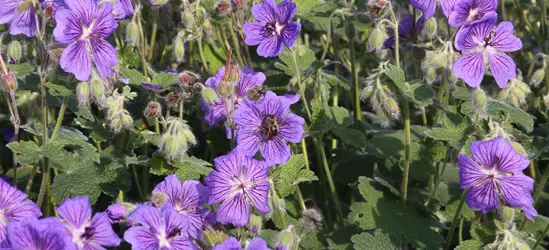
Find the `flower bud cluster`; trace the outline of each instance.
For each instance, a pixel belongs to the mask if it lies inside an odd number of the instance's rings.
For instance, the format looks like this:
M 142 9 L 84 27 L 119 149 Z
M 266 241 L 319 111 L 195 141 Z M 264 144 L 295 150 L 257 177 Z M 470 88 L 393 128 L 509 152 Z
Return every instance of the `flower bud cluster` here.
M 183 120 L 173 117 L 169 117 L 164 123 L 164 131 L 161 137 L 160 142 L 159 148 L 160 152 L 164 155 L 169 159 L 174 159 L 185 155 L 189 147 L 197 144 L 197 141 L 188 124 Z
M 516 107 L 521 107 L 519 106 L 526 103 L 526 98 L 531 92 L 529 84 L 524 83 L 521 74 L 517 74 L 516 78 L 511 80 L 505 87 L 504 89 L 500 91 L 497 98 L 500 100 L 505 101 Z
M 125 96 L 115 91 L 112 96 L 108 97 L 105 101 L 103 106 L 107 111 L 107 118 L 110 122 L 110 126 L 112 130 L 116 133 L 120 131 L 125 128 L 127 129 L 133 127 L 133 119 L 127 110 L 124 109 Z
M 451 41 L 446 41 L 442 49 L 437 51 L 427 51 L 424 59 L 421 63 L 421 68 L 423 72 L 425 82 L 428 84 L 432 84 L 436 82 L 445 80 L 449 83 L 453 84 L 458 80 L 453 74 L 451 69 L 454 62 L 459 56 L 459 54 L 455 52 Z
M 379 74 L 377 74 L 370 77 L 366 80 L 366 87 L 362 90 L 361 99 L 369 101 L 374 111 L 378 116 L 382 122 L 382 126 L 388 126 L 392 120 L 398 120 L 400 117 L 400 109 L 396 100 L 389 87 L 381 83 L 381 80 Z

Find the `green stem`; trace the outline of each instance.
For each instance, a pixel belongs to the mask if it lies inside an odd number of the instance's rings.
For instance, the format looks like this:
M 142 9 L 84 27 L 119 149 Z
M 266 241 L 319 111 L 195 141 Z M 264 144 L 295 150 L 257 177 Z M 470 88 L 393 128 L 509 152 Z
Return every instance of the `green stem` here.
M 532 249 L 534 249 L 534 250 L 538 247 L 549 230 L 549 223 L 545 228 L 544 230 L 537 240 Z
M 146 46 L 147 48 L 146 40 L 144 34 L 143 28 L 141 20 L 141 17 L 137 17 L 138 22 L 138 26 L 140 33 L 140 56 L 142 64 L 142 70 L 145 77 L 147 77 L 148 74 L 146 57 Z
M 307 170 L 310 170 L 310 167 L 308 153 L 306 143 L 306 141 L 304 137 L 301 142 L 302 152 L 304 156 L 305 160 L 305 166 Z
M 531 160 L 529 166 L 529 172 L 532 179 L 536 180 L 536 171 L 534 163 L 534 160 Z
M 198 48 L 200 57 L 203 65 L 204 70 L 207 74 L 209 71 L 208 66 L 206 62 L 205 55 L 204 57 L 204 52 L 203 48 L 202 41 L 197 41 Z
M 181 96 L 179 106 L 179 119 L 182 120 L 183 120 L 184 106 L 184 100 Z
M 155 8 L 151 11 L 153 11 L 153 26 L 150 43 L 148 55 L 148 59 L 151 60 L 153 56 L 154 52 L 154 48 L 156 40 L 156 38 L 158 27 L 158 10 L 159 9 Z
M 140 195 L 142 200 L 146 200 L 147 194 L 142 191 L 142 188 L 140 183 L 139 178 L 137 171 L 137 169 L 135 165 L 133 165 L 131 166 L 134 178 L 134 181 L 137 188 L 137 190 Z
M 60 108 L 58 116 L 55 127 L 50 139 L 50 142 L 55 140 L 59 133 L 62 123 L 66 109 L 68 105 L 68 96 L 66 96 L 63 98 L 63 102 Z
M 48 142 L 48 123 L 47 125 L 48 116 L 47 103 L 46 88 L 45 84 L 46 84 L 45 74 L 39 66 L 38 71 L 41 82 L 41 99 L 42 121 L 42 146 L 45 146 Z M 42 180 L 37 200 L 38 207 L 41 207 L 47 192 L 47 188 L 50 180 L 49 173 L 50 172 L 48 164 L 47 159 L 43 158 L 42 160 L 43 166 L 43 171 Z
M 322 162 L 323 167 L 327 178 L 331 194 L 332 194 L 334 201 L 338 214 L 340 221 L 344 222 L 344 219 L 343 214 L 338 195 L 336 189 L 329 166 L 324 148 L 323 148 L 321 143 L 319 142 L 317 138 L 313 138 L 313 141 L 316 147 L 319 152 Z
M 445 242 L 444 250 L 448 250 L 451 244 L 453 234 L 460 218 L 461 213 L 468 190 L 464 190 L 458 206 L 452 222 L 452 224 L 449 231 L 447 236 Z
M 462 235 L 463 229 L 464 217 L 460 216 L 461 217 L 460 220 L 459 228 L 458 233 L 458 238 L 460 244 L 463 240 L 463 236 Z
M 244 61 L 242 59 L 241 55 L 240 44 L 236 35 L 234 31 L 233 18 L 231 13 L 228 23 L 229 25 L 229 29 L 232 41 L 233 41 L 233 47 L 235 48 L 236 54 L 237 59 L 239 63 L 239 65 L 244 65 Z
M 333 97 L 333 101 L 332 106 L 336 107 L 340 104 L 338 104 L 339 100 L 339 86 L 336 86 L 334 90 Z M 334 137 L 332 140 L 332 150 L 337 148 L 338 140 Z M 336 73 L 339 73 L 338 67 L 336 65 Z M 332 155 L 330 156 L 334 157 L 335 155 L 336 154 L 332 152 Z
M 410 161 L 410 153 L 411 135 L 410 124 L 409 109 L 409 105 L 407 101 L 403 99 L 403 111 L 405 130 L 405 157 L 404 162 L 403 177 L 401 189 L 401 196 L 402 206 L 405 207 L 407 199 L 407 190 L 409 173 Z
M 296 191 L 295 193 L 299 203 L 300 207 L 304 212 L 306 210 L 306 206 L 304 201 L 303 196 L 298 184 L 294 185 L 296 186 Z
M 547 0 L 541 0 L 541 7 L 540 26 L 540 34 L 543 39 L 545 38 L 546 34 L 546 30 L 545 23 L 547 18 L 546 17 L 547 12 L 546 8 Z M 544 44 L 545 43 L 541 43 L 539 44 Z M 543 42 L 545 42 L 544 40 Z M 543 46 L 545 45 L 541 45 Z
M 352 76 L 352 80 L 354 85 L 354 89 L 355 95 L 354 94 L 355 108 L 355 128 L 358 129 L 360 122 L 362 119 L 361 109 L 360 98 L 360 91 L 358 77 L 358 71 L 356 63 L 356 57 L 355 44 L 354 40 L 352 40 L 348 43 L 350 43 L 351 63 Z

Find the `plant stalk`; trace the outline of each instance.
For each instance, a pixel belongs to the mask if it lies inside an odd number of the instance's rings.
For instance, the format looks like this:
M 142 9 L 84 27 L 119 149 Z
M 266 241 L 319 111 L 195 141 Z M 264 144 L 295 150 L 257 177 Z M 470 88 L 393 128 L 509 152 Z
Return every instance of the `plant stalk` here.
M 453 219 L 452 224 L 449 231 L 447 236 L 445 242 L 444 250 L 448 250 L 451 244 L 452 238 L 456 227 L 461 216 L 461 211 L 463 207 L 468 190 L 464 190 L 462 194 L 459 204 Z

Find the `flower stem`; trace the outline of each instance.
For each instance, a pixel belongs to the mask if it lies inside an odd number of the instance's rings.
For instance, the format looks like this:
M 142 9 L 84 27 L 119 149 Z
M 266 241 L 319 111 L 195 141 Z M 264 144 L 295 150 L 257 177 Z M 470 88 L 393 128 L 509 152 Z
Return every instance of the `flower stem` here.
M 299 203 L 300 207 L 304 212 L 306 210 L 306 206 L 304 201 L 303 196 L 298 184 L 294 185 L 296 186 L 296 191 L 295 193 Z
M 306 142 L 305 138 L 302 138 L 301 144 L 302 150 L 305 160 L 305 166 L 307 170 L 310 170 L 310 167 L 308 153 L 307 149 Z
M 45 146 L 48 142 L 48 126 L 47 122 L 48 118 L 47 102 L 46 89 L 46 74 L 42 71 L 41 67 L 38 67 L 38 72 L 40 79 L 41 83 L 40 88 L 41 86 L 41 99 L 42 121 L 42 146 Z M 40 186 L 40 190 L 38 195 L 37 202 L 38 207 L 41 207 L 47 192 L 47 188 L 50 180 L 49 173 L 50 172 L 47 159 L 43 158 L 42 160 L 43 166 L 43 170 L 42 181 Z
M 50 142 L 54 141 L 58 135 L 59 134 L 63 119 L 66 109 L 68 105 L 68 96 L 66 96 L 63 98 L 63 102 L 60 108 L 58 116 L 55 127 L 50 139 Z
M 153 56 L 156 38 L 158 27 L 158 17 L 159 13 L 158 12 L 158 8 L 153 8 L 153 26 L 150 43 L 148 55 L 148 59 L 151 60 Z
M 355 129 L 358 129 L 360 124 L 359 124 L 362 119 L 360 100 L 360 91 L 358 79 L 358 72 L 356 62 L 356 58 L 355 43 L 353 38 L 350 42 L 349 40 L 350 46 L 350 52 L 351 60 L 352 80 L 354 85 L 354 89 L 355 95 L 354 94 L 355 108 Z
M 411 133 L 410 124 L 409 109 L 409 105 L 407 101 L 403 99 L 403 111 L 405 130 L 405 151 L 403 175 L 401 190 L 401 196 L 402 206 L 405 207 L 407 199 L 407 190 L 409 173 L 410 159 L 410 155 Z
M 179 119 L 182 120 L 183 120 L 184 106 L 184 100 L 181 96 L 179 106 Z
M 140 16 L 137 16 L 138 23 L 138 27 L 140 32 L 140 54 L 142 65 L 142 70 L 145 77 L 147 77 L 148 74 L 146 56 L 146 47 L 147 47 L 142 24 Z M 138 14 L 141 15 L 141 13 Z
M 463 207 L 468 190 L 464 190 L 462 194 L 460 201 L 453 219 L 452 224 L 449 231 L 447 236 L 445 242 L 444 250 L 448 250 L 451 244 L 452 238 L 456 227 L 461 216 L 461 211 Z
M 142 200 L 146 200 L 146 196 L 147 196 L 142 190 L 141 183 L 140 185 L 139 177 L 137 171 L 137 169 L 135 165 L 133 165 L 131 166 L 134 178 L 134 181 L 137 188 L 137 190 L 140 195 Z
M 231 38 L 233 43 L 233 47 L 234 47 L 236 51 L 236 55 L 239 65 L 244 65 L 245 63 L 242 58 L 241 55 L 240 44 L 238 38 L 235 33 L 234 29 L 233 20 L 233 16 L 234 15 L 230 14 L 230 20 L 228 21 Z
M 463 240 L 463 236 L 462 235 L 463 229 L 464 217 L 462 216 L 460 216 L 460 222 L 458 232 L 458 240 L 460 244 Z
M 318 140 L 317 138 L 313 138 L 313 141 L 318 151 L 321 158 L 323 167 L 327 178 L 331 194 L 332 194 L 336 208 L 339 218 L 343 223 L 344 220 L 342 210 L 339 199 L 336 189 L 328 163 L 325 151 L 321 144 Z
M 201 40 L 199 41 L 197 41 L 198 48 L 200 57 L 203 65 L 204 70 L 207 74 L 209 71 L 208 66 L 205 58 L 204 53 L 202 42 Z
M 536 249 L 540 244 L 543 239 L 549 230 L 549 223 L 545 228 L 544 230 L 537 240 L 532 249 Z

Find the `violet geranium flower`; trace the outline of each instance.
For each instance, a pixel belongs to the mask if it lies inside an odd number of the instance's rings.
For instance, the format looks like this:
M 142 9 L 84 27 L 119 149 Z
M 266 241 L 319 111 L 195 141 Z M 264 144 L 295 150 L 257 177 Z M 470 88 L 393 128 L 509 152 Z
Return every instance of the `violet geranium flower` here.
M 482 19 L 474 22 L 469 25 L 463 26 L 457 34 L 454 43 L 456 48 L 462 52 L 462 56 L 455 61 L 453 65 L 452 71 L 456 77 L 463 79 L 469 86 L 474 88 L 480 85 L 483 78 L 485 69 L 484 58 L 488 58 L 488 65 L 499 87 L 504 88 L 508 81 L 516 77 L 516 66 L 512 58 L 504 53 L 516 51 L 522 48 L 522 41 L 513 34 L 514 27 L 511 22 L 506 21 L 500 23 L 498 27 L 494 30 L 497 18 L 496 12 L 491 12 Z
M 235 110 L 239 108 L 241 102 L 246 99 L 248 90 L 254 86 L 261 87 L 266 79 L 265 73 L 260 72 L 256 72 L 252 69 L 244 66 L 239 73 L 239 77 L 235 85 L 235 89 L 234 93 L 226 98 L 224 98 L 218 93 L 219 99 L 212 104 L 209 105 L 204 102 L 200 103 L 205 113 L 205 121 L 211 126 L 224 120 L 227 118 L 227 108 Z M 226 69 L 224 65 L 217 71 L 216 75 L 209 78 L 205 81 L 205 86 L 213 89 L 219 93 L 219 84 L 224 78 Z M 229 102 L 226 104 L 228 98 Z
M 230 237 L 221 243 L 215 246 L 212 250 L 241 250 L 243 249 L 237 239 L 233 237 Z M 246 249 L 249 250 L 270 250 L 270 248 L 268 248 L 267 244 L 263 239 L 259 237 L 255 237 L 255 238 L 251 240 Z
M 305 121 L 303 118 L 290 112 L 291 99 L 281 96 L 277 96 L 274 92 L 268 91 L 261 102 L 255 103 L 246 100 L 241 107 L 236 111 L 233 118 L 239 129 L 237 136 L 237 149 L 247 156 L 254 156 L 258 150 L 267 163 L 272 164 L 281 164 L 286 163 L 289 159 L 291 154 L 290 149 L 286 142 L 290 142 L 297 143 L 301 141 L 304 135 L 303 125 Z
M 473 209 L 486 213 L 499 207 L 500 203 L 513 207 L 521 207 L 527 218 L 533 221 L 533 217 L 538 215 L 533 206 L 534 201 L 530 192 L 533 188 L 534 180 L 523 173 L 523 170 L 529 166 L 529 159 L 516 152 L 513 147 L 507 140 L 502 137 L 498 137 L 488 141 L 476 141 L 471 143 L 471 152 L 474 158 L 472 159 L 465 155 L 458 156 L 459 169 L 459 173 L 462 189 L 470 189 L 466 199 L 467 204 Z
M 252 13 L 257 22 L 245 23 L 243 29 L 246 36 L 245 43 L 251 46 L 258 45 L 257 52 L 259 56 L 268 57 L 274 57 L 279 55 L 283 49 L 283 45 L 290 47 L 293 45 L 301 30 L 301 23 L 291 21 L 297 11 L 296 4 L 288 0 L 284 0 L 277 6 L 275 0 L 264 0 L 263 4 L 258 4 L 252 7 Z
M 243 227 L 248 223 L 250 212 L 250 203 L 259 211 L 264 214 L 269 212 L 268 195 L 270 184 L 267 179 L 269 168 L 265 162 L 256 160 L 250 157 L 246 157 L 236 150 L 234 150 L 227 155 L 221 156 L 214 159 L 216 170 L 211 172 L 205 179 L 207 186 L 210 190 L 209 204 L 216 204 L 222 202 L 216 214 L 217 221 L 223 224 L 231 223 L 237 227 Z
M 170 204 L 165 204 L 160 211 L 156 207 L 149 205 L 140 205 L 129 215 L 129 219 L 135 223 L 140 223 L 132 227 L 127 230 L 124 235 L 125 240 L 132 245 L 132 249 L 172 249 L 176 250 L 191 249 L 198 249 L 189 239 L 180 234 L 184 223 L 181 216 L 177 212 Z
M 55 16 L 57 24 L 54 30 L 54 35 L 57 42 L 68 46 L 63 52 L 60 59 L 60 65 L 66 71 L 74 74 L 77 79 L 81 81 L 86 81 L 90 78 L 92 71 L 92 60 L 87 48 L 89 48 L 93 56 L 96 68 L 102 77 L 106 78 L 110 76 L 112 72 L 111 68 L 118 64 L 118 60 L 116 51 L 112 45 L 105 40 L 117 29 L 117 24 L 113 16 L 113 5 L 107 2 L 103 3 L 98 7 L 94 0 L 78 0 L 76 1 L 65 1 L 69 9 L 58 9 Z
M 175 174 L 173 174 L 165 178 L 165 180 L 157 185 L 153 191 L 153 193 L 164 193 L 167 198 L 167 203 L 171 204 L 187 224 L 184 229 L 185 233 L 190 237 L 200 240 L 203 227 L 208 211 L 204 207 L 208 200 L 209 193 L 209 189 L 202 185 L 199 181 L 193 180 L 188 180 L 182 183 Z
M 483 18 L 487 13 L 494 12 L 497 10 L 498 2 L 497 0 L 459 0 L 455 5 L 451 13 L 448 17 L 448 24 L 451 26 L 456 28 L 461 26 L 472 21 L 478 20 Z
M 413 16 L 409 15 L 399 22 L 398 31 L 400 42 L 406 41 L 410 41 L 412 37 L 413 33 Z M 388 32 L 393 35 L 384 41 L 384 47 L 387 48 L 394 49 L 395 38 L 394 35 L 394 29 L 390 28 Z M 416 22 L 415 29 L 418 35 L 423 29 L 425 25 L 425 19 L 421 16 Z
M 64 229 L 64 233 L 73 241 L 68 243 L 73 245 L 68 249 L 105 249 L 102 247 L 117 247 L 120 243 L 120 239 L 113 230 L 109 217 L 105 212 L 97 213 L 92 217 L 92 208 L 87 196 L 80 196 L 73 198 L 68 198 L 59 205 L 56 210 L 62 220 L 55 218 L 48 218 L 51 227 L 59 227 Z
M 25 220 L 31 218 L 39 218 L 42 214 L 39 207 L 34 203 L 27 199 L 27 195 L 23 192 L 12 186 L 7 182 L 0 178 L 0 242 L 6 241 L 6 228 L 8 224 Z
M 436 10 L 437 0 L 411 0 L 411 5 L 415 8 L 421 10 L 423 13 L 422 17 L 426 20 L 432 17 L 436 12 Z M 439 3 L 445 16 L 448 17 L 452 11 L 456 3 L 456 0 L 438 0 Z
M 23 34 L 29 37 L 35 36 L 36 31 L 35 12 L 35 8 L 30 5 L 28 1 L 22 0 L 0 0 L 0 24 L 10 24 L 9 29 L 9 33 L 12 35 Z
M 131 0 L 116 0 L 116 4 L 114 4 L 112 13 L 115 19 L 118 20 L 127 19 L 125 18 L 133 17 L 134 13 L 134 11 Z
M 31 218 L 26 220 L 18 222 L 13 222 L 8 224 L 8 235 L 9 247 L 6 249 L 29 249 L 52 250 L 68 249 L 65 245 L 66 239 L 64 233 L 59 228 L 53 227 L 49 227 L 49 223 L 44 223 L 44 220 L 38 220 L 35 218 Z

